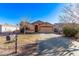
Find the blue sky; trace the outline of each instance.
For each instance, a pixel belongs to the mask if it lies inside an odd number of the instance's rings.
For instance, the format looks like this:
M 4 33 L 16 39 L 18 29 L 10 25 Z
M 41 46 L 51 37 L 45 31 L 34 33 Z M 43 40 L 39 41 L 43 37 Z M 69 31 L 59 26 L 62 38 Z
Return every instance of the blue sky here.
M 21 18 L 26 18 L 27 21 L 32 22 L 36 21 L 37 20 L 45 21 L 46 23 L 46 21 L 51 23 L 55 23 L 59 21 L 58 18 L 58 16 L 61 12 L 61 10 L 64 6 L 64 4 L 60 3 L 6 3 L 8 4 L 3 3 L 5 4 L 1 3 L 0 6 L 0 23 L 6 23 L 13 24 L 17 24 L 23 19 Z

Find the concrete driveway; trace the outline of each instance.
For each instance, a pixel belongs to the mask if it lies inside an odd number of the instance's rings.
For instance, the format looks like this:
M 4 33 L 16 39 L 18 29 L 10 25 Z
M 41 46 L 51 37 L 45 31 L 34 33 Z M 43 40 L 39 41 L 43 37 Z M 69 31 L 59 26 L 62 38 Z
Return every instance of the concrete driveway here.
M 36 47 L 38 47 L 37 51 L 39 54 L 37 55 L 50 56 L 73 56 L 71 55 L 75 56 L 78 56 L 79 54 L 79 42 L 77 42 L 71 39 L 72 38 L 63 37 L 62 35 L 52 34 L 41 34 L 40 37 L 42 38 L 39 39 L 38 46 Z

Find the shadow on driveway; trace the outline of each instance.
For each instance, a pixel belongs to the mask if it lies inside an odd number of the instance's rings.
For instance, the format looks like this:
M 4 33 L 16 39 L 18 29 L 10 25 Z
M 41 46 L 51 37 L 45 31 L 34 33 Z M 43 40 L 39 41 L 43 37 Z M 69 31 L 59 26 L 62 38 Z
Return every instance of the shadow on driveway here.
M 67 52 L 67 53 L 64 54 L 64 52 L 66 52 L 65 50 L 67 50 L 70 46 L 74 45 L 72 44 L 72 40 L 70 38 L 59 36 L 61 37 L 48 38 L 50 39 L 45 40 L 41 40 L 38 44 L 38 50 L 37 50 L 40 56 L 41 55 L 50 55 L 48 56 L 54 55 L 52 56 L 63 55 L 68 54 L 70 51 L 67 51 Z

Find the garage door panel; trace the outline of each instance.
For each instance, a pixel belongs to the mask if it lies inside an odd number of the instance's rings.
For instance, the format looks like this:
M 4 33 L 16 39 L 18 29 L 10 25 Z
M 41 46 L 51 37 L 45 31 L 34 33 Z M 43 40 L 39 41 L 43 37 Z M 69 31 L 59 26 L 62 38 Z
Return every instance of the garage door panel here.
M 52 27 L 41 27 L 40 30 L 40 32 L 52 32 L 52 30 L 53 32 Z

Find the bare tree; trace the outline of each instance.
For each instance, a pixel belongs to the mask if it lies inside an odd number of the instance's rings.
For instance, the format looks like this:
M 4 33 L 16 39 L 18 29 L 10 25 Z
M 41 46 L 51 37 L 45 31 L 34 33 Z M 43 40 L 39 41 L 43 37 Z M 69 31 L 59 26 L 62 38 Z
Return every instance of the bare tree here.
M 63 8 L 62 13 L 59 17 L 60 18 L 60 22 L 65 23 L 74 23 L 72 24 L 77 23 L 79 22 L 79 9 L 78 4 L 69 4 Z
M 22 33 L 26 33 L 26 31 L 28 28 L 27 29 L 28 25 L 28 23 L 24 18 L 20 23 L 20 32 Z
M 63 27 L 64 26 L 67 26 L 75 28 L 79 28 L 79 6 L 78 8 L 79 4 L 73 3 L 74 4 L 69 4 L 65 6 L 64 7 L 61 12 L 62 12 L 60 16 L 59 14 L 60 23 L 64 23 Z

